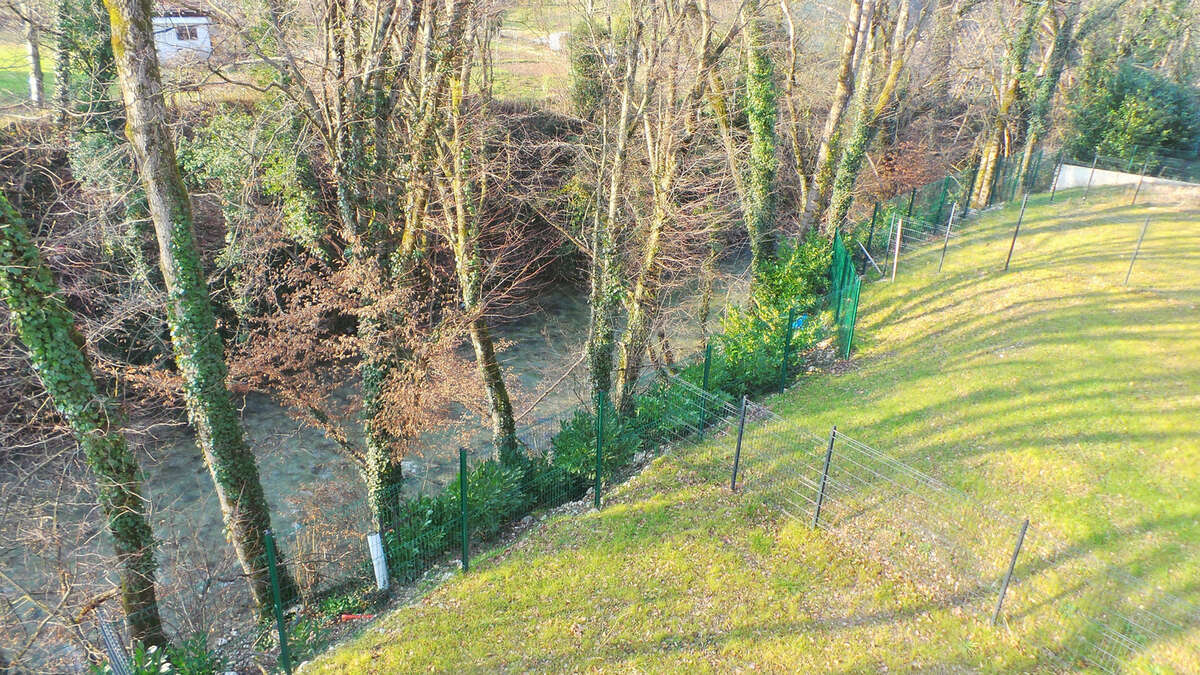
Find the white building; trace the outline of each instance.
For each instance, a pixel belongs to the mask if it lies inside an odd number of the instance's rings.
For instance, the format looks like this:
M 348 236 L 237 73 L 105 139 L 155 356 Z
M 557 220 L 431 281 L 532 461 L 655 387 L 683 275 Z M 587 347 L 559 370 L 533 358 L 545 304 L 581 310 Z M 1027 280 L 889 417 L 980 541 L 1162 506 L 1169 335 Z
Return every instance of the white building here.
M 166 10 L 160 8 L 152 19 L 156 48 L 160 62 L 165 64 L 187 60 L 200 60 L 208 58 L 212 53 L 211 30 L 211 21 L 209 17 L 198 12 L 187 10 Z

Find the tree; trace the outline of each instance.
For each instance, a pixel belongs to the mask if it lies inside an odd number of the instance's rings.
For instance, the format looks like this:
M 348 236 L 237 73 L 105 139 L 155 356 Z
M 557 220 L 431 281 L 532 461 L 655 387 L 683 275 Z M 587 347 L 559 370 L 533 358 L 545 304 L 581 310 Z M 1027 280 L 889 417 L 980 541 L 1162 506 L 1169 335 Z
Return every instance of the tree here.
M 1028 65 L 1030 54 L 1035 43 L 1036 29 L 1048 3 L 1036 2 L 1024 2 L 1024 7 L 1007 46 L 1000 80 L 996 88 L 996 105 L 984 134 L 985 140 L 981 144 L 980 164 L 976 174 L 973 197 L 967 202 L 985 205 L 990 201 L 996 174 L 1000 169 L 1001 158 L 1011 153 L 1014 128 L 1021 128 L 1016 123 L 1028 89 L 1027 84 L 1029 80 Z
M 851 0 L 845 26 L 845 30 L 836 77 L 836 88 L 820 139 L 809 190 L 809 197 L 804 209 L 801 222 L 802 229 L 806 230 L 819 222 L 827 207 L 840 156 L 840 138 L 842 121 L 853 89 L 855 76 L 856 48 L 868 30 L 873 4 L 868 0 L 867 11 L 863 12 L 863 0 Z
M 228 532 L 257 604 L 266 607 L 271 601 L 264 535 L 270 528 L 270 516 L 254 456 L 246 443 L 243 430 L 226 382 L 227 367 L 194 236 L 190 199 L 176 164 L 174 145 L 166 121 L 166 111 L 151 20 L 152 10 L 150 0 L 104 0 L 110 16 L 113 50 L 126 109 L 127 132 L 137 163 L 158 241 L 161 271 L 168 293 L 167 315 L 177 367 L 182 375 L 185 401 L 203 455 L 212 477 Z M 289 575 L 282 575 L 288 596 L 295 590 Z
M 832 235 L 843 223 L 849 211 L 853 195 L 853 189 L 868 148 L 878 129 L 878 123 L 885 111 L 894 104 L 898 85 L 907 65 L 926 15 L 927 4 L 910 24 L 910 2 L 901 0 L 893 15 L 886 4 L 875 8 L 882 16 L 882 20 L 871 19 L 867 27 L 868 39 L 856 87 L 854 104 L 855 120 L 841 153 L 825 223 L 826 233 Z M 883 81 L 872 99 L 872 79 L 876 58 L 884 71 Z
M 29 66 L 29 74 L 28 78 L 30 93 L 30 101 L 35 107 L 42 108 L 45 104 L 45 98 L 44 79 L 40 51 L 40 32 L 32 11 L 31 3 L 25 2 L 21 7 L 22 22 L 24 26 L 24 38 L 26 43 Z
M 770 52 L 764 44 L 761 28 L 754 19 L 750 19 L 745 29 L 747 100 L 750 152 L 743 211 L 750 240 L 753 274 L 758 278 L 775 257 L 776 241 L 775 223 L 777 162 L 776 155 L 776 127 L 778 91 L 774 78 L 774 68 Z
M 519 457 L 513 408 L 487 321 L 483 284 L 486 268 L 480 241 L 493 179 L 488 170 L 487 119 L 489 93 L 485 80 L 479 77 L 478 108 L 468 115 L 467 101 L 472 92 L 471 85 L 475 55 L 463 49 L 456 54 L 449 70 L 448 100 L 443 104 L 448 120 L 449 131 L 438 135 L 437 163 L 440 170 L 438 186 L 441 193 L 445 225 L 444 232 L 453 252 L 463 310 L 467 313 L 469 333 L 480 378 L 488 397 L 494 444 L 503 463 L 511 463 Z M 471 16 L 471 28 L 481 52 L 490 50 L 493 30 L 486 17 Z
M 119 567 L 121 604 L 133 639 L 148 645 L 163 645 L 166 641 L 159 614 L 155 586 L 154 537 L 146 517 L 138 464 L 120 430 L 124 418 L 121 410 L 102 391 L 94 377 L 70 312 L 49 269 L 45 265 L 26 225 L 4 196 L 0 194 L 0 296 L 9 308 L 16 331 L 29 353 L 35 369 L 59 412 L 71 429 L 98 484 L 99 505 L 105 515 Z

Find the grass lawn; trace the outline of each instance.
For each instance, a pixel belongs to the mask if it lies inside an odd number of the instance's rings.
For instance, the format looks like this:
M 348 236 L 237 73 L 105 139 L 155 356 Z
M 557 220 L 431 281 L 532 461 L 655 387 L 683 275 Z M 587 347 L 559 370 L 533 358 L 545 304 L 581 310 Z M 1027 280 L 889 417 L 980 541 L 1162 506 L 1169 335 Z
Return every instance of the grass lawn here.
M 25 43 L 0 41 L 0 106 L 27 103 L 30 97 L 29 82 L 29 61 Z M 53 52 L 48 45 L 42 45 L 40 54 L 43 67 L 44 84 L 47 100 L 52 94 L 55 80 L 53 70 Z M 7 33 L 4 37 L 15 37 Z
M 901 257 L 897 281 L 864 285 L 857 354 L 838 374 L 814 374 L 768 404 L 787 421 L 821 433 L 833 424 L 1005 513 L 1033 521 L 1000 627 L 989 625 L 990 603 L 959 602 L 939 593 L 882 537 L 850 537 L 837 525 L 819 531 L 777 509 L 779 495 L 755 483 L 752 456 L 744 489 L 729 492 L 729 437 L 676 448 L 608 496 L 603 511 L 551 517 L 509 547 L 480 557 L 468 575 L 455 577 L 306 667 L 306 672 L 682 671 L 865 672 L 888 670 L 1013 672 L 1062 670 L 1045 652 L 1080 643 L 1115 652 L 1122 668 L 1136 672 L 1199 672 L 1200 617 L 1169 599 L 1200 597 L 1200 197 L 1151 192 L 1144 204 L 1129 208 L 1127 191 L 1094 191 L 1086 204 L 1073 192 L 1031 198 L 1009 273 L 1002 273 L 1017 208 L 996 209 L 962 224 L 939 275 L 940 241 Z M 1172 620 L 1151 630 L 1154 639 L 1116 649 L 1103 635 L 1112 609 L 1131 606 Z M 1142 221 L 1154 216 L 1128 287 L 1122 285 Z M 980 583 L 994 586 L 1010 553 L 996 551 L 997 569 Z M 980 536 L 996 523 L 978 521 Z M 1067 669 L 1087 669 L 1068 656 Z

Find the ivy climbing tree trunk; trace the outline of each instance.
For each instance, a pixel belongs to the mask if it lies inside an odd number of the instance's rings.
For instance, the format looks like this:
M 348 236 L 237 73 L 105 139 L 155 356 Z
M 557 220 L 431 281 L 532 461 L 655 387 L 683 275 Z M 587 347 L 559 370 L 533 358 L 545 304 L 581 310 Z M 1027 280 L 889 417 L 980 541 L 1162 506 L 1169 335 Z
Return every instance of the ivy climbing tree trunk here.
M 607 129 L 603 143 L 613 145 L 602 154 L 601 174 L 607 173 L 608 185 L 597 193 L 606 192 L 594 213 L 592 235 L 589 304 L 590 308 L 589 331 L 585 349 L 593 398 L 608 397 L 612 389 L 612 376 L 616 338 L 615 319 L 621 289 L 617 245 L 621 201 L 624 184 L 629 137 L 649 93 L 647 86 L 642 97 L 643 105 L 635 105 L 634 100 L 639 58 L 638 46 L 643 26 L 641 18 L 636 15 L 622 44 L 621 61 L 624 69 L 620 86 L 620 99 L 615 130 Z
M 1052 14 L 1055 24 L 1054 38 L 1044 71 L 1036 82 L 1033 98 L 1030 104 L 1029 116 L 1019 172 L 1020 184 L 1028 187 L 1031 181 L 1028 174 L 1035 149 L 1041 142 L 1047 130 L 1053 99 L 1071 48 L 1074 43 L 1075 28 L 1079 6 L 1076 2 L 1068 2 L 1065 11 L 1065 15 L 1060 20 L 1056 13 Z
M 72 316 L 23 221 L 4 196 L 0 194 L 0 295 L 9 308 L 14 328 L 27 349 L 37 373 L 83 451 L 86 463 L 96 476 L 99 504 L 105 516 L 117 559 L 121 602 L 132 639 L 147 645 L 165 645 L 166 641 L 159 616 L 155 587 L 154 537 L 146 517 L 138 465 L 120 429 L 124 417 L 116 404 L 103 394 L 93 376 Z
M 1001 157 L 1007 153 L 1013 113 L 1018 109 L 1024 90 L 1024 83 L 1029 56 L 1033 46 L 1036 28 L 1047 3 L 1029 2 L 1026 6 L 1019 25 L 1007 52 L 1005 70 L 999 89 L 997 107 L 987 131 L 987 141 L 982 144 L 981 161 L 974 191 L 974 203 L 981 207 L 986 206 L 991 198 L 995 174 L 999 169 Z
M 461 48 L 454 56 L 456 64 L 449 82 L 447 105 L 449 128 L 439 144 L 437 161 L 440 171 L 438 184 L 445 207 L 446 233 L 453 252 L 462 305 L 468 317 L 468 330 L 476 360 L 476 365 L 488 399 L 494 445 L 503 463 L 511 464 L 519 457 L 514 410 L 498 359 L 485 312 L 483 280 L 485 263 L 479 244 L 481 233 L 480 219 L 489 197 L 489 174 L 487 145 L 481 138 L 484 133 L 472 134 L 472 130 L 486 128 L 485 119 L 470 120 L 465 106 L 472 83 L 472 57 Z M 488 115 L 486 83 L 477 79 L 481 109 L 476 113 L 484 118 Z M 490 49 L 490 31 L 479 42 L 481 51 Z
M 754 278 L 759 278 L 776 255 L 776 181 L 777 169 L 776 146 L 777 91 L 771 54 L 763 44 L 761 30 L 752 18 L 746 25 L 747 113 L 750 141 L 750 158 L 747 175 L 744 213 L 749 234 Z
M 860 34 L 865 30 L 864 23 L 863 0 L 852 0 L 847 17 L 834 94 L 820 139 L 807 200 L 801 221 L 801 229 L 806 231 L 817 223 L 826 209 L 836 172 L 840 146 L 839 140 L 841 124 L 853 89 L 855 53 Z
M 125 103 L 128 136 L 136 158 L 158 242 L 161 269 L 168 294 L 167 318 L 177 365 L 182 376 L 187 410 L 214 483 L 228 533 L 256 601 L 265 608 L 271 601 L 264 536 L 270 528 L 270 516 L 254 456 L 247 445 L 241 423 L 226 383 L 227 367 L 194 236 L 191 203 L 177 166 L 174 145 L 166 121 L 166 112 L 151 20 L 151 0 L 104 0 L 109 13 L 115 59 Z M 295 594 L 290 576 L 281 575 L 286 597 Z
M 70 89 L 69 85 L 70 69 L 70 42 L 69 38 L 70 6 L 70 0 L 57 0 L 55 7 L 55 43 L 54 64 L 55 86 L 54 90 L 56 123 L 60 128 L 67 125 L 70 108 Z
M 825 229 L 828 234 L 834 233 L 847 217 L 853 198 L 853 189 L 870 144 L 878 130 L 879 122 L 885 111 L 895 103 L 897 87 L 913 49 L 928 6 L 924 7 L 910 29 L 910 3 L 902 2 L 894 17 L 883 14 L 877 30 L 874 17 L 867 17 L 867 38 L 854 99 L 855 120 L 838 163 L 830 202 L 825 221 Z M 878 92 L 871 98 L 872 79 L 877 59 L 882 64 L 884 73 Z

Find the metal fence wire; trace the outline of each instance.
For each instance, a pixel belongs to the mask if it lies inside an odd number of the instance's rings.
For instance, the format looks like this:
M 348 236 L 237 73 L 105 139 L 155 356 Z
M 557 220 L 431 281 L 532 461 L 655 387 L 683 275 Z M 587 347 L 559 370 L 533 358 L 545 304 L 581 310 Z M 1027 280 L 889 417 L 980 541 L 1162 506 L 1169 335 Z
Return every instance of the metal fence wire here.
M 296 582 L 295 593 L 283 592 L 268 617 L 256 610 L 235 563 L 192 579 L 172 579 L 174 592 L 161 596 L 162 617 L 172 637 L 196 636 L 221 653 L 226 668 L 241 669 L 289 667 L 323 648 L 378 607 L 386 584 L 414 582 L 440 564 L 454 561 L 468 569 L 472 547 L 493 540 L 524 516 L 591 496 L 599 507 L 604 489 L 668 446 L 718 433 L 737 434 L 743 475 L 730 478 L 773 499 L 784 510 L 852 540 L 884 550 L 906 570 L 954 597 L 971 598 L 995 593 L 1017 531 L 1012 518 L 990 518 L 954 490 L 840 433 L 814 434 L 754 403 L 736 398 L 782 389 L 800 369 L 800 352 L 824 336 L 824 327 L 793 309 L 779 317 L 753 318 L 759 338 L 730 347 L 716 334 L 703 352 L 676 364 L 656 364 L 641 380 L 631 408 L 613 411 L 604 398 L 558 418 L 539 420 L 518 429 L 521 458 L 516 464 L 461 456 L 458 477 L 436 494 L 411 495 L 398 486 L 383 495 L 381 512 L 374 514 L 365 500 L 337 509 L 317 509 L 290 530 L 272 534 L 271 545 Z M 940 236 L 949 216 L 972 190 L 973 172 L 953 174 L 875 205 L 871 220 L 853 224 L 835 236 L 825 309 L 831 312 L 838 355 L 846 359 L 851 353 L 863 279 L 859 269 L 897 240 L 901 251 Z
M 1186 641 L 1187 633 L 1200 625 L 1200 607 L 1164 592 L 1089 553 L 1079 553 L 1047 533 L 978 500 L 936 478 L 833 428 L 823 435 L 805 428 L 797 418 L 785 419 L 761 405 L 745 400 L 731 461 L 731 488 L 755 495 L 784 514 L 826 531 L 845 547 L 884 564 L 942 606 L 961 607 L 981 621 L 1006 622 L 1009 616 L 1036 617 L 1030 640 L 1050 668 L 1065 670 L 1092 669 L 1101 672 L 1189 672 L 1200 660 L 1200 646 Z M 1154 655 L 1147 655 L 1146 646 L 1155 645 Z

